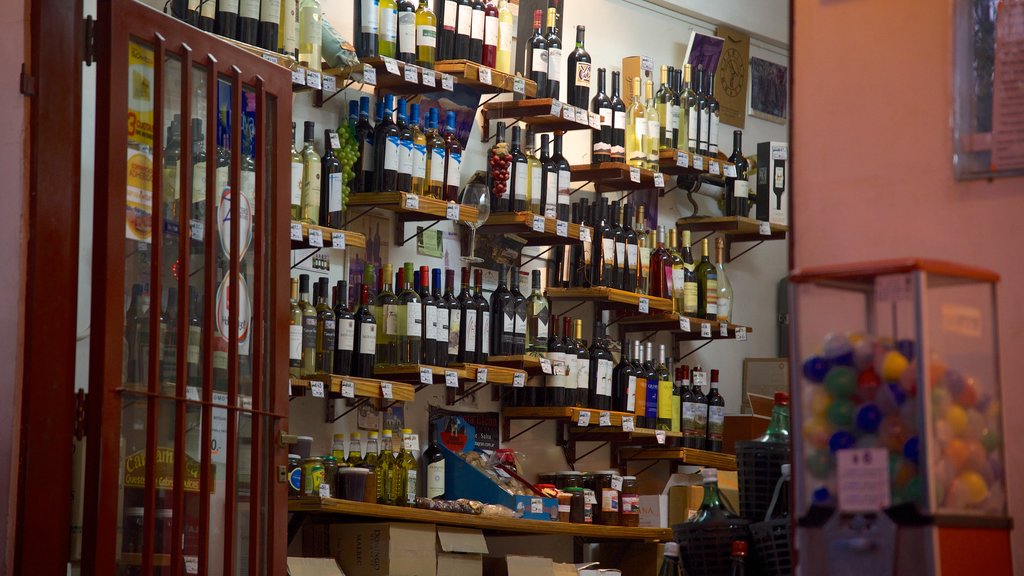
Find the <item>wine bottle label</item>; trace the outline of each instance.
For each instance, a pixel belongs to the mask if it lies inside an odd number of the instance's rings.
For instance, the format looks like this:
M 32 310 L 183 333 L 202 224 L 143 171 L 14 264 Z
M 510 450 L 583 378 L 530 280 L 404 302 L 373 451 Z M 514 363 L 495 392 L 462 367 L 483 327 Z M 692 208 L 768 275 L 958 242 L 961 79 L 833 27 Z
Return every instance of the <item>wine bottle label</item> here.
M 237 14 L 239 10 L 239 0 L 220 0 L 217 4 L 218 12 L 226 13 L 230 13 Z
M 603 107 L 599 108 L 598 112 L 600 116 L 600 125 L 604 127 L 613 127 L 613 113 L 611 107 Z
M 200 14 L 202 18 L 209 19 L 214 19 L 216 14 L 216 2 L 207 1 L 205 2 L 201 2 L 200 7 Z M 294 16 L 294 11 L 292 11 L 290 15 Z
M 625 256 L 625 248 L 626 246 L 624 242 L 615 242 L 615 248 L 616 262 L 619 263 L 620 267 L 625 268 L 626 261 Z
M 637 140 L 637 145 L 638 147 L 642 145 L 641 143 L 648 134 L 648 123 L 644 117 L 637 117 L 634 121 L 634 136 Z
M 398 170 L 399 174 L 412 175 L 414 159 L 413 144 L 412 140 L 400 140 L 399 157 Z
M 527 319 L 525 309 L 521 313 L 516 315 L 515 326 L 515 333 L 518 335 L 525 335 L 526 331 L 526 327 Z
M 421 305 L 416 303 L 411 303 L 401 307 L 405 309 L 406 315 L 404 329 L 404 337 L 421 338 L 423 333 L 423 313 Z
M 479 351 L 482 354 L 490 354 L 490 315 L 486 313 L 480 315 L 481 323 L 480 331 L 481 337 L 481 347 Z
M 602 512 L 617 512 L 619 508 L 619 491 L 609 488 L 601 488 L 602 496 L 602 502 L 601 506 Z
M 574 353 L 568 353 L 563 355 L 566 369 L 565 381 L 565 388 L 568 390 L 575 390 L 577 386 L 578 358 Z
M 461 177 L 461 166 L 462 154 L 453 152 L 450 155 L 448 163 L 447 180 L 447 185 L 457 187 L 460 185 Z
M 402 12 L 398 17 L 398 30 L 399 52 L 404 53 L 416 53 L 416 35 L 415 12 Z
M 439 307 L 436 311 L 436 317 L 437 321 L 436 328 L 436 340 L 441 343 L 447 346 L 450 345 L 449 336 L 449 311 Z
M 589 62 L 578 62 L 576 63 L 575 76 L 575 83 L 577 88 L 584 87 L 589 88 L 591 84 L 591 78 L 592 64 Z
M 442 148 L 432 148 L 430 155 L 430 182 L 434 185 L 440 185 L 444 183 L 444 170 L 446 158 L 445 150 Z
M 682 430 L 686 436 L 692 436 L 695 430 L 695 421 L 694 423 L 696 409 L 696 405 L 692 402 L 683 402 L 681 414 L 681 422 Z
M 505 334 L 515 334 L 515 317 L 514 310 L 508 310 L 502 314 L 503 318 L 502 333 Z
M 626 401 L 626 411 L 631 413 L 635 411 L 636 407 L 635 403 L 636 393 L 636 387 L 637 379 L 635 375 L 629 375 L 627 382 L 627 388 L 626 392 L 627 396 Z
M 405 494 L 405 500 L 406 504 L 415 504 L 417 497 L 417 470 L 411 469 L 406 471 Z
M 303 338 L 303 329 L 302 325 L 289 325 L 289 353 L 290 365 L 295 366 L 301 366 L 301 362 Z
M 436 26 L 420 25 L 416 27 L 416 46 L 421 47 L 436 48 L 436 37 L 437 35 Z
M 535 334 L 534 343 L 541 342 L 547 343 L 546 342 L 549 336 L 549 331 L 548 322 L 546 319 L 546 313 L 543 318 L 537 315 L 534 319 L 536 323 L 534 334 Z
M 316 345 L 316 340 L 317 320 L 315 316 L 311 317 L 304 316 L 302 326 L 302 347 L 304 350 L 309 349 L 315 349 Z
M 602 262 L 607 266 L 614 266 L 615 260 L 615 254 L 616 246 L 613 238 L 602 238 L 601 243 L 602 241 Z
M 705 403 L 695 402 L 693 412 L 694 416 L 693 417 L 694 428 L 698 433 L 698 435 L 703 435 L 705 430 L 706 430 L 708 418 L 708 405 Z
M 303 164 L 300 162 L 291 162 L 291 203 L 293 206 L 297 206 L 301 205 L 302 201 Z M 217 194 L 221 194 L 222 190 L 214 190 Z M 220 180 L 219 175 L 220 169 L 218 169 L 218 180 Z
M 707 430 L 709 438 L 715 440 L 721 440 L 723 436 L 725 412 L 725 406 L 709 406 L 708 411 L 708 425 Z
M 400 336 L 399 327 L 399 305 L 393 304 L 384 305 L 383 317 L 384 336 Z
M 191 203 L 197 203 L 204 202 L 206 197 L 206 162 L 198 162 L 193 165 L 192 178 L 192 194 Z
M 638 263 L 638 246 L 634 244 L 626 244 L 626 261 L 627 267 L 634 275 L 636 271 Z
M 542 169 L 539 166 L 528 170 L 531 182 L 530 186 L 532 192 L 531 203 L 538 205 L 540 201 L 543 177 Z
M 672 413 L 673 397 L 672 390 L 673 386 L 671 381 L 663 380 L 659 380 L 657 392 L 657 418 L 671 421 Z
M 709 314 L 717 314 L 717 279 L 709 277 L 706 283 L 706 312 Z
M 497 46 L 498 42 L 498 32 L 499 28 L 498 19 L 496 16 L 486 16 L 484 24 L 484 37 L 483 35 L 484 44 L 490 46 Z
M 656 139 L 660 138 L 661 125 L 659 119 L 655 119 L 647 121 L 647 136 L 652 139 Z
M 562 352 L 548 352 L 546 356 L 550 361 L 552 368 L 552 374 L 546 377 L 546 386 L 556 388 L 565 388 L 565 354 Z
M 532 48 L 531 65 L 531 72 L 548 73 L 548 65 L 549 53 L 547 49 L 539 48 Z
M 477 311 L 472 309 L 465 310 L 465 352 L 476 352 L 477 320 Z
M 668 130 L 679 130 L 680 107 L 676 105 L 670 105 L 668 117 Z M 669 147 L 675 147 L 673 142 Z
M 699 111 L 700 117 L 700 124 L 699 141 L 707 145 L 709 138 L 710 130 L 709 113 L 706 107 Z
M 337 350 L 346 351 L 350 351 L 354 350 L 355 323 L 355 319 L 342 319 L 337 322 L 338 326 L 337 346 Z
M 444 4 L 443 19 L 443 25 L 446 30 L 453 31 L 456 29 L 457 16 L 460 9 L 456 1 L 454 0 L 445 0 Z M 371 0 L 363 0 L 367 2 Z
M 646 417 L 652 420 L 656 419 L 658 417 L 659 391 L 658 381 L 654 379 L 647 379 L 645 387 L 645 413 Z
M 432 499 L 444 495 L 445 491 L 445 463 L 443 459 L 440 461 L 429 463 L 427 467 L 427 490 L 426 497 Z
M 683 283 L 683 314 L 694 314 L 697 312 L 698 304 L 698 288 L 697 283 L 692 281 Z
M 438 310 L 436 306 L 424 306 L 423 323 L 422 325 L 424 330 L 425 338 L 428 340 L 437 340 L 437 334 L 438 330 L 437 323 L 437 314 Z
M 397 30 L 397 9 L 385 9 L 380 14 L 380 33 L 381 39 L 385 42 L 392 43 L 396 42 Z
M 698 137 L 697 127 L 698 129 L 698 112 L 696 107 L 690 107 L 688 113 L 688 132 L 689 148 L 696 148 Z
M 571 175 L 569 170 L 559 170 L 557 177 L 558 203 L 563 204 L 570 204 L 569 200 L 571 183 Z
M 400 136 L 396 135 L 386 136 L 384 163 L 384 170 L 397 171 L 400 161 L 400 155 L 401 141 Z
M 577 357 L 577 364 L 576 387 L 577 389 L 586 390 L 588 389 L 590 380 L 589 376 L 590 372 L 590 366 L 589 359 Z
M 239 9 L 239 17 L 245 18 L 258 19 L 260 10 L 260 0 L 242 0 Z
M 472 31 L 473 11 L 471 6 L 467 5 L 459 5 L 458 9 L 457 30 L 457 34 L 463 36 L 470 36 Z
M 709 150 L 712 155 L 716 155 L 718 152 L 718 138 L 720 118 L 719 113 L 710 114 L 709 143 Z
M 516 163 L 514 167 L 515 175 L 513 190 L 513 199 L 518 200 L 525 201 L 527 197 L 526 195 L 528 183 L 529 170 L 527 161 L 521 160 Z
M 413 178 L 422 179 L 426 178 L 427 156 L 426 144 L 413 144 L 413 167 L 412 174 Z
M 513 24 L 510 20 L 509 22 L 500 22 L 499 26 L 498 41 L 498 50 L 504 52 L 511 52 L 512 48 Z
M 342 172 L 328 174 L 329 204 L 329 212 L 340 212 L 342 209 Z
M 187 363 L 192 364 L 198 364 L 200 358 L 201 328 L 197 326 L 190 326 L 188 330 L 187 359 Z M 290 359 L 292 350 L 292 328 L 290 325 L 289 341 Z M 301 344 L 301 331 L 299 331 L 299 341 Z M 299 352 L 301 356 L 301 348 Z
M 361 326 L 359 345 L 359 350 L 355 351 L 359 354 L 374 355 L 377 335 L 377 325 L 372 323 L 363 323 Z
M 459 351 L 459 340 L 461 328 L 461 310 L 456 308 L 448 310 L 449 316 L 449 329 L 448 350 L 448 354 L 452 356 L 457 355 Z
M 378 0 L 355 0 L 361 2 L 361 32 L 367 34 L 378 34 L 379 31 Z M 287 2 L 292 0 L 284 0 Z
M 471 38 L 475 40 L 483 40 L 484 36 L 485 12 L 482 10 L 472 10 L 472 24 Z
M 645 278 L 649 278 L 651 252 L 650 248 L 644 247 L 640 247 L 638 250 L 640 269 L 640 275 Z
M 671 278 L 672 284 L 674 291 L 682 291 L 684 286 L 685 274 L 685 270 L 681 267 L 673 267 L 671 270 Z
M 716 304 L 718 320 L 722 322 L 729 322 L 731 314 L 731 299 L 718 296 Z
M 734 185 L 733 192 L 735 198 L 749 198 L 749 183 L 744 180 L 737 180 Z

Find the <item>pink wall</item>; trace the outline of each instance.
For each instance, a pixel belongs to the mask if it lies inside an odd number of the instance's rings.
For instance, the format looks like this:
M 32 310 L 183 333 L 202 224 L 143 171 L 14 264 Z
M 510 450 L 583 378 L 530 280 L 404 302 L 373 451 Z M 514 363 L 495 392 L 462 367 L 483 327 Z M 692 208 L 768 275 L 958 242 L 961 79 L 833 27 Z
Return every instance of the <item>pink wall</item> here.
M 1024 243 L 1024 178 L 959 183 L 953 178 L 951 132 L 953 51 L 952 0 L 893 1 L 889 0 L 796 0 L 793 9 L 793 139 L 795 199 L 794 267 L 902 256 L 922 256 L 959 261 L 993 269 L 1003 276 L 998 293 L 1004 406 L 1024 407 L 1024 353 L 1024 308 L 1019 301 L 1024 289 L 1024 269 L 1019 256 Z M 1010 441 L 1006 447 L 1011 486 L 1024 480 L 1024 443 Z M 1014 439 L 1024 436 L 1024 420 L 1009 409 L 1004 436 Z M 1024 498 L 1011 490 L 1011 511 L 1019 523 L 1024 517 Z M 1014 549 L 1024 551 L 1024 530 L 1018 529 L 1013 536 Z M 1024 572 L 1020 558 L 1016 573 Z

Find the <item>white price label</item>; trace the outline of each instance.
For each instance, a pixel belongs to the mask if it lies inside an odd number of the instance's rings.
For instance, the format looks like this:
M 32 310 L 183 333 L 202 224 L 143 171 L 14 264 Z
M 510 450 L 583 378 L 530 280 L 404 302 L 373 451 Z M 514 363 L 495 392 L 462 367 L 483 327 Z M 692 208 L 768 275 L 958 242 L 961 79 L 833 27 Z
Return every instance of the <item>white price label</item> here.
M 305 75 L 305 68 L 298 67 L 292 71 L 292 84 L 297 85 L 304 86 L 306 82 Z
M 722 322 L 721 324 L 720 322 L 720 335 L 723 339 L 728 337 L 728 325 L 726 322 Z
M 323 235 L 322 231 L 318 229 L 310 228 L 308 236 L 310 246 L 322 248 L 324 246 Z
M 567 104 L 562 107 L 562 115 L 563 119 L 570 121 L 574 121 L 576 117 L 575 110 L 573 106 Z
M 400 72 L 398 63 L 394 58 L 384 57 L 383 60 L 384 61 L 386 70 L 390 73 L 396 75 L 400 75 Z
M 190 233 L 191 239 L 200 242 L 204 241 L 205 231 L 205 225 L 203 221 L 199 220 L 190 220 Z M 301 236 L 301 225 L 300 227 L 300 238 Z
M 310 384 L 312 396 L 316 398 L 324 398 L 325 396 L 324 383 L 321 381 L 311 381 Z
M 654 173 L 654 186 L 657 188 L 664 188 L 665 184 L 664 175 L 661 173 Z
M 339 149 L 341 148 L 339 136 L 336 131 L 330 131 L 329 134 L 330 145 L 332 149 Z
M 600 115 L 596 113 L 590 112 L 588 114 L 588 124 L 590 128 L 596 130 L 600 130 Z
M 321 73 L 310 70 L 306 71 L 306 86 L 316 89 L 322 89 L 322 78 Z
M 476 372 L 476 382 L 481 384 L 487 382 L 488 370 L 487 368 L 478 368 Z
M 666 440 L 666 434 L 664 430 L 656 430 L 655 434 L 656 436 L 656 440 L 658 444 L 664 445 Z
M 552 365 L 548 358 L 541 358 L 539 360 L 542 373 L 547 374 L 553 374 Z
M 678 151 L 677 154 L 676 163 L 677 167 L 688 168 L 690 163 L 689 160 L 689 154 L 682 151 Z
M 363 72 L 363 83 L 370 85 L 377 85 L 377 80 L 376 69 L 369 65 L 365 65 Z
M 381 382 L 380 386 L 381 388 L 381 394 L 384 399 L 393 399 L 393 387 L 392 383 L 388 382 Z
M 613 490 L 620 491 L 622 490 L 623 478 L 619 475 L 612 475 L 611 480 L 611 487 Z
M 492 83 L 492 69 L 485 67 L 480 67 L 478 75 L 479 81 L 484 84 L 491 85 Z
M 568 237 L 568 222 L 562 221 L 556 221 L 556 235 L 563 237 Z
M 765 221 L 759 222 L 759 234 L 769 236 L 772 234 L 770 223 Z
M 294 241 L 302 241 L 303 239 L 302 227 L 301 223 L 292 222 L 290 226 L 290 239 Z
M 454 90 L 454 77 L 448 74 L 442 74 L 442 88 L 445 90 L 450 91 Z
M 726 164 L 724 167 L 724 174 L 726 177 L 735 178 L 737 177 L 737 173 L 736 168 L 734 164 Z
M 521 372 L 516 372 L 513 377 L 513 386 L 518 388 L 520 387 L 524 387 L 526 382 L 526 377 L 525 373 Z
M 611 426 L 611 417 L 610 412 L 602 411 L 599 415 L 599 426 Z
M 321 483 L 319 487 L 319 497 L 324 498 L 328 498 L 331 496 L 330 491 L 330 485 L 326 483 Z
M 419 210 L 419 196 L 415 194 L 406 194 L 405 203 L 405 208 L 409 210 Z
M 690 320 L 688 317 L 680 317 L 679 322 L 680 330 L 687 332 L 691 331 Z
M 575 114 L 577 123 L 586 125 L 588 122 L 588 115 L 587 111 L 581 108 L 577 108 Z
M 711 325 L 708 323 L 701 323 L 700 334 L 701 332 L 701 337 L 706 338 L 711 338 L 712 336 Z
M 537 215 L 533 215 L 532 227 L 533 231 L 543 233 L 545 230 L 545 217 Z
M 458 388 L 458 373 L 453 370 L 445 370 L 445 381 L 446 387 Z
M 419 368 L 419 375 L 421 384 L 426 384 L 428 385 L 433 383 L 433 374 L 432 369 L 427 367 Z
M 406 64 L 404 71 L 404 78 L 406 82 L 417 84 L 419 83 L 418 76 L 418 69 L 414 66 Z
M 551 109 L 550 115 L 557 117 L 561 115 L 562 103 L 557 100 L 552 100 Z
M 720 175 L 721 173 L 720 165 L 717 161 L 713 160 L 709 160 L 709 173 L 712 175 Z
M 323 76 L 322 85 L 324 91 L 329 92 L 337 92 L 337 81 L 335 76 L 329 75 Z
M 525 94 L 525 78 L 518 76 L 513 79 L 513 92 L 520 94 Z
M 634 420 L 634 416 L 622 416 L 622 432 L 633 432 L 635 429 Z
M 446 207 L 446 218 L 450 220 L 459 220 L 460 216 L 460 205 L 453 202 L 449 202 Z
M 581 427 L 587 427 L 590 423 L 591 414 L 588 410 L 583 410 L 578 413 L 577 425 Z
M 649 298 L 641 297 L 638 304 L 639 312 L 643 314 L 648 314 L 650 309 L 650 303 Z
M 585 226 L 581 226 L 579 235 L 582 242 L 590 242 L 592 238 L 591 231 L 590 227 Z
M 437 73 L 425 69 L 421 71 L 422 77 L 422 85 L 430 87 L 436 87 L 437 81 Z
M 341 394 L 343 398 L 355 398 L 355 384 L 351 381 L 343 380 L 341 384 Z
M 739 326 L 735 328 L 735 337 L 737 340 L 746 341 L 747 339 L 747 331 L 746 327 Z
M 543 506 L 543 499 L 538 497 L 539 498 L 531 498 L 531 514 L 543 514 L 544 511 Z
M 697 170 L 703 170 L 703 157 L 699 155 L 693 155 L 693 168 Z
M 271 54 L 264 53 L 260 55 L 264 59 L 272 63 L 277 64 L 279 62 L 277 57 Z
M 880 510 L 890 505 L 889 459 L 885 448 L 874 448 L 872 449 L 844 449 L 836 452 L 838 487 L 838 503 L 841 510 L 849 512 L 864 512 Z
M 331 236 L 332 247 L 334 248 L 343 250 L 346 249 L 346 236 L 344 232 L 334 232 Z
M 631 182 L 637 183 L 641 183 L 641 177 L 640 168 L 633 166 L 629 167 L 629 177 Z

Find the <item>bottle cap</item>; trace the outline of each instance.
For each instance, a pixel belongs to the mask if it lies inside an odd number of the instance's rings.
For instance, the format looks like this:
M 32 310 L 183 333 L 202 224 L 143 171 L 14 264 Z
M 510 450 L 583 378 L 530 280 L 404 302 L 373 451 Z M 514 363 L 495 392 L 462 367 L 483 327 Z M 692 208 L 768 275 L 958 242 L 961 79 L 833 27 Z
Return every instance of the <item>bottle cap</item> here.
M 334 440 L 342 440 L 345 438 L 345 434 L 343 433 L 335 433 L 333 436 Z
M 776 405 L 787 406 L 789 405 L 789 397 L 788 393 L 784 392 L 776 392 L 774 395 L 774 402 Z
M 748 548 L 747 541 L 737 540 L 732 543 L 732 547 L 731 556 L 746 556 Z
M 384 430 L 383 432 L 383 436 L 385 437 L 389 437 L 393 436 L 393 434 L 392 430 Z
M 378 438 L 379 435 L 377 431 L 372 431 L 368 433 L 368 437 L 371 439 L 372 439 Z
M 412 430 L 409 428 L 403 428 L 402 431 L 403 434 L 406 435 L 412 434 Z
M 361 438 L 361 433 L 357 432 L 353 432 L 350 436 L 352 439 L 357 440 Z

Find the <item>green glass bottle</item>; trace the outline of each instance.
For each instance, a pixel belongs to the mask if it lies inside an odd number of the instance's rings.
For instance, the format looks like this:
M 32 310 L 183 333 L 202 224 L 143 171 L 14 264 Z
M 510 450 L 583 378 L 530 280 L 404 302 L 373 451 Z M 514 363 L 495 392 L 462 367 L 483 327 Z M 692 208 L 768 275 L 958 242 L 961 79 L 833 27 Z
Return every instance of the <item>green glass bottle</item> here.
M 717 271 L 714 265 L 709 261 L 708 238 L 703 238 L 702 243 L 702 258 L 696 269 L 698 305 L 697 310 L 697 317 L 712 320 L 717 320 L 717 296 L 718 292 L 717 279 Z
M 377 503 L 394 505 L 396 502 L 396 496 L 393 491 L 391 479 L 396 472 L 397 463 L 392 450 L 393 435 L 391 430 L 383 430 L 382 442 L 376 468 L 377 484 Z
M 386 264 L 383 269 L 382 288 L 375 301 L 374 308 L 374 313 L 377 329 L 377 340 L 376 363 L 380 366 L 395 366 L 398 362 L 398 338 L 399 334 L 398 313 L 399 301 L 392 288 L 393 268 L 391 264 Z
M 697 512 L 690 522 L 701 523 L 728 520 L 736 517 L 722 498 L 717 483 L 717 468 L 704 468 L 702 472 L 703 482 L 703 500 Z
M 363 460 L 361 438 L 361 433 L 355 432 L 350 435 L 350 441 L 348 447 L 348 454 L 344 461 L 351 467 L 363 466 Z
M 300 375 L 314 374 L 316 369 L 317 310 L 310 304 L 309 291 L 309 276 L 304 274 L 299 276 L 299 305 L 302 312 L 301 363 L 299 371 Z
M 789 433 L 789 395 L 784 392 L 776 392 L 774 395 L 774 403 L 770 422 L 764 434 L 755 440 L 759 442 L 781 442 L 788 443 L 790 438 Z
M 396 496 L 396 504 L 402 506 L 414 506 L 418 493 L 418 463 L 412 452 L 418 449 L 417 443 L 419 439 L 407 428 L 402 430 L 403 437 L 401 447 L 395 463 L 395 472 L 390 479 Z

